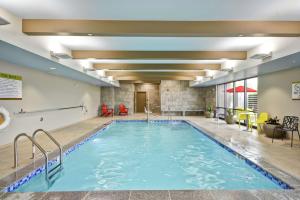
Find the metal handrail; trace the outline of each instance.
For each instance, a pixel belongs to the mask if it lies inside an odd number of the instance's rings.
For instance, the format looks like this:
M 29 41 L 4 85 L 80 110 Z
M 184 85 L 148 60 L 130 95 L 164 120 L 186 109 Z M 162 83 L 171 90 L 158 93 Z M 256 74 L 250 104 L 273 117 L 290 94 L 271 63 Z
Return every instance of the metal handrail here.
M 58 111 L 71 109 L 82 108 L 83 111 L 84 109 L 87 113 L 87 108 L 82 104 L 78 106 L 63 107 L 59 108 L 54 108 L 46 109 L 31 111 L 25 111 L 22 109 L 18 112 L 13 113 L 16 115 L 25 114 L 39 113 L 43 112 Z
M 63 153 L 61 145 L 57 142 L 57 140 L 46 131 L 42 129 L 38 129 L 35 131 L 34 132 L 32 136 L 32 137 L 35 141 L 35 135 L 36 137 L 37 133 L 43 133 L 47 135 L 52 142 L 56 144 L 59 149 L 60 153 L 60 164 L 61 166 L 59 167 L 62 167 L 62 151 Z M 35 157 L 35 145 L 36 144 L 32 143 L 32 159 L 36 158 Z
M 22 134 L 17 135 L 14 140 L 14 168 L 17 168 L 18 164 L 18 154 L 17 156 L 18 148 L 18 143 L 17 143 L 19 138 L 23 136 L 29 139 L 32 143 L 33 144 L 38 147 L 39 150 L 41 151 L 45 158 L 45 165 L 46 173 L 45 175 L 46 181 L 49 181 L 48 176 L 48 157 L 47 153 L 33 138 L 29 136 L 25 133 L 20 133 Z

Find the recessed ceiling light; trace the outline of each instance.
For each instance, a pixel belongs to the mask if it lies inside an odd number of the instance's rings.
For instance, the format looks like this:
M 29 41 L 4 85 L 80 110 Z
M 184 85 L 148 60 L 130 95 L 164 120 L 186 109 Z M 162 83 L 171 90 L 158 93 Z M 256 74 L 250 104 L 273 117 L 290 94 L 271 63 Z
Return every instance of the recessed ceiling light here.
M 52 70 L 56 70 L 56 68 L 55 67 L 51 67 L 48 69 Z
M 88 36 L 93 36 L 93 34 L 91 33 L 89 33 Z

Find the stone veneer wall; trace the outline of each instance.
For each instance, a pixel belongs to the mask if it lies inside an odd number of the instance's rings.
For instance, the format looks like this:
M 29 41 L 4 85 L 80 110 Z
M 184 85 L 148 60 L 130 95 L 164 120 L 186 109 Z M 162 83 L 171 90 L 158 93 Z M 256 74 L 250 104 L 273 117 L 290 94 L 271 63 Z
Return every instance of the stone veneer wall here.
M 120 86 L 119 88 L 115 88 L 115 110 L 118 111 L 118 106 L 121 102 L 122 103 L 129 109 L 129 114 L 133 114 L 134 112 L 134 95 L 135 89 L 134 84 L 120 84 Z
M 101 87 L 101 104 L 105 104 L 104 103 L 110 108 L 114 107 L 114 88 L 112 87 Z
M 189 87 L 189 83 L 190 82 L 186 81 L 163 80 L 162 79 L 160 87 L 161 97 L 161 110 L 164 111 L 176 111 L 185 109 L 187 110 L 200 109 L 204 109 L 205 107 L 205 100 L 204 98 L 205 96 L 203 92 L 201 92 L 202 88 L 193 88 Z
M 115 113 L 116 114 L 118 114 L 118 107 L 120 103 L 123 103 L 129 110 L 129 114 L 133 114 L 134 110 L 134 93 L 135 89 L 134 84 L 120 84 L 120 86 L 119 88 L 109 87 L 102 87 L 101 90 L 101 103 L 103 103 L 107 104 L 110 108 L 114 107 Z
M 149 106 L 151 111 L 155 113 L 159 113 L 160 111 L 160 97 L 159 88 L 160 88 L 159 84 L 144 83 L 142 84 L 135 84 L 135 91 L 138 92 L 147 92 L 147 95 L 149 95 Z
M 129 84 L 121 83 L 119 88 L 115 88 L 101 87 L 101 103 L 106 103 L 110 107 L 114 107 L 117 115 L 118 109 L 118 105 L 123 102 L 129 109 L 130 114 L 134 113 L 134 93 L 137 91 L 146 91 L 150 96 L 150 108 L 152 112 L 168 111 L 168 107 L 172 111 L 180 110 L 184 109 L 188 110 L 199 109 L 205 109 L 209 105 L 215 108 L 216 102 L 216 93 L 215 86 L 203 88 L 193 88 L 189 87 L 189 81 L 162 80 L 160 85 L 152 84 Z
M 201 90 L 202 90 L 204 94 L 205 108 L 208 108 L 206 107 L 211 106 L 214 110 L 216 106 L 216 86 L 211 86 L 209 87 L 201 88 Z

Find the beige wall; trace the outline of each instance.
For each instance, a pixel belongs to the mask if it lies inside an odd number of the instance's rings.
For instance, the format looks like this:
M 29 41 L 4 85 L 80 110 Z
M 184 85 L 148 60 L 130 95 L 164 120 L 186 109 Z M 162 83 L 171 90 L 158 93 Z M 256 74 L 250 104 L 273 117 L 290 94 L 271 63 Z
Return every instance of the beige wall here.
M 10 143 L 17 134 L 24 132 L 31 134 L 35 129 L 40 128 L 47 130 L 51 130 L 66 126 L 89 118 L 95 117 L 97 114 L 97 109 L 100 103 L 100 88 L 89 84 L 61 77 L 7 63 L 0 60 L 0 72 L 21 75 L 23 78 L 23 100 L 0 100 L 0 105 L 6 108 L 10 113 L 12 120 L 11 124 L 5 129 L 0 131 L 0 145 Z M 62 107 L 75 106 L 82 104 L 83 103 L 89 111 L 86 113 L 80 109 L 65 110 L 32 114 L 19 115 L 15 115 L 12 113 L 20 111 L 21 108 L 27 111 Z M 40 120 L 42 116 L 43 121 Z
M 300 116 L 300 100 L 292 100 L 291 95 L 291 90 L 292 82 L 296 81 L 300 81 L 300 66 L 299 68 L 283 71 L 281 71 L 274 73 L 261 76 L 258 77 L 258 108 L 259 112 L 267 112 L 273 117 L 278 116 L 281 121 L 285 115 L 291 115 Z

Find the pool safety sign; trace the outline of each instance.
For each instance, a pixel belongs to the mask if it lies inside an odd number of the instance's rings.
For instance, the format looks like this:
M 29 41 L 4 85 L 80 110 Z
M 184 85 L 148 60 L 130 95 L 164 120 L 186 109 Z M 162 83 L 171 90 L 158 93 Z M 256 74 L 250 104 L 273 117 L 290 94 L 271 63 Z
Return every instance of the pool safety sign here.
M 300 81 L 298 82 L 293 82 L 292 85 L 292 99 L 295 100 L 300 100 Z
M 0 71 L 0 100 L 21 100 L 22 98 L 22 77 L 17 75 L 8 74 L 2 73 Z

